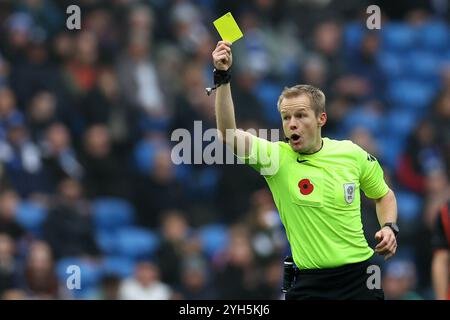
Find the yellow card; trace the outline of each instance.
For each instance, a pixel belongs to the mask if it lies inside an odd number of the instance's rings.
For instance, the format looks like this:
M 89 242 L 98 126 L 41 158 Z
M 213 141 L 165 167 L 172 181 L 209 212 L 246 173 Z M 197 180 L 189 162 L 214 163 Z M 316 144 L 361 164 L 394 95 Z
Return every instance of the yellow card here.
M 221 37 L 222 37 L 222 40 L 231 42 L 232 43 L 237 40 L 244 36 L 232 15 L 230 11 L 223 16 L 214 21 L 213 23 Z

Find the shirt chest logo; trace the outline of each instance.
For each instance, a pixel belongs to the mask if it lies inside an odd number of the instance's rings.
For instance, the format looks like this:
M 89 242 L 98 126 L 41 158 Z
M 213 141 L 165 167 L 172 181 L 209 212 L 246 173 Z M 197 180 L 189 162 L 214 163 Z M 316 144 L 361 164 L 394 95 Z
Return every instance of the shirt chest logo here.
M 345 201 L 349 204 L 353 203 L 355 196 L 355 183 L 346 183 L 342 186 L 344 187 L 344 191 Z

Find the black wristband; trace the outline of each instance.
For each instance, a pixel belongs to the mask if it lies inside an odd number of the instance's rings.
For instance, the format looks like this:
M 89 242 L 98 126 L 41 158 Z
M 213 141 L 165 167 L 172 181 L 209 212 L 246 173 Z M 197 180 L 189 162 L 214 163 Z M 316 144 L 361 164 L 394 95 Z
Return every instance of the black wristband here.
M 205 89 L 208 96 L 221 85 L 228 83 L 231 81 L 231 73 L 230 68 L 227 70 L 219 70 L 215 68 L 214 68 L 213 72 L 214 78 L 214 87 Z
M 219 70 L 215 68 L 213 71 L 214 77 L 214 85 L 218 87 L 219 86 L 223 84 L 229 83 L 231 80 L 231 73 L 230 68 L 227 70 Z

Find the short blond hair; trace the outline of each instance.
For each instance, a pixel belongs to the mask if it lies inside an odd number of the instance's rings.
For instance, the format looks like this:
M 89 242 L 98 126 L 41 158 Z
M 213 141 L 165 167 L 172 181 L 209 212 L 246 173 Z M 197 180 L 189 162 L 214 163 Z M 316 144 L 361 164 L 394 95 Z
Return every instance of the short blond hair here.
M 278 100 L 277 105 L 278 111 L 280 111 L 280 107 L 283 99 L 288 98 L 296 97 L 304 94 L 308 97 L 311 103 L 311 107 L 312 107 L 316 115 L 318 115 L 321 113 L 326 112 L 325 107 L 326 99 L 324 93 L 320 89 L 310 85 L 306 85 L 302 84 L 303 85 L 296 85 L 292 87 L 285 87 L 281 93 Z

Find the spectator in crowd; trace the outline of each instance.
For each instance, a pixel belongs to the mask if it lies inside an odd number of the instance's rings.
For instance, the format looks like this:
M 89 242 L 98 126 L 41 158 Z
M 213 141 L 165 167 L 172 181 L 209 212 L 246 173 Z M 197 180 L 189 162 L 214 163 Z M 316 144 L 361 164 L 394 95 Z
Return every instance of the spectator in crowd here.
M 450 200 L 450 183 L 445 171 L 439 167 L 429 171 L 426 176 L 425 183 L 426 192 L 425 197 L 425 202 L 423 214 L 423 221 L 424 225 L 428 230 L 432 230 L 434 226 L 439 210 L 443 204 Z
M 134 276 L 123 281 L 120 286 L 119 293 L 119 298 L 123 300 L 167 300 L 171 299 L 172 293 L 172 289 L 165 283 L 161 282 L 159 274 L 160 272 L 158 266 L 151 262 L 147 261 L 142 261 L 137 263 Z
M 98 40 L 95 34 L 87 30 L 83 30 L 76 36 L 74 44 L 74 51 L 70 59 L 66 65 L 64 65 L 64 77 L 70 80 L 67 84 L 69 90 L 72 94 L 77 95 L 85 93 L 94 87 L 98 74 L 98 60 L 99 56 L 98 47 Z
M 32 97 L 31 101 L 27 110 L 26 114 L 28 125 L 30 129 L 30 133 L 33 141 L 40 144 L 44 138 L 45 132 L 51 124 L 57 121 L 57 105 L 56 97 L 51 93 L 47 91 L 41 91 Z
M 47 48 L 47 40 L 45 36 L 36 32 L 28 38 L 28 42 L 24 51 L 24 61 L 16 62 L 11 70 L 10 83 L 16 94 L 19 106 L 24 109 L 30 102 L 31 98 L 41 91 L 48 91 L 53 92 L 60 89 L 60 75 L 51 60 Z
M 51 1 L 43 0 L 35 0 L 33 1 L 23 1 L 18 4 L 18 9 L 23 12 L 29 13 L 30 15 L 36 23 L 36 25 L 43 29 L 46 33 L 50 35 L 59 29 L 64 22 L 64 18 L 63 13 L 59 7 Z
M 2 56 L 0 50 L 0 87 L 2 87 L 6 86 L 9 69 L 6 62 Z
M 218 292 L 218 299 L 248 299 L 255 298 L 256 280 L 257 275 L 254 271 L 254 254 L 253 254 L 248 231 L 245 225 L 234 225 L 229 232 L 230 243 L 223 257 L 223 260 L 217 268 L 216 277 L 216 281 Z
M 210 275 L 208 271 L 208 266 L 203 259 L 196 258 L 192 258 L 194 257 L 186 259 L 182 266 L 181 279 L 181 286 L 180 290 L 181 298 L 187 300 L 212 300 L 217 299 L 217 290 L 211 285 L 210 280 Z
M 332 20 L 326 20 L 318 24 L 313 31 L 312 46 L 313 50 L 325 61 L 328 72 L 328 79 L 329 83 L 332 83 L 338 79 L 344 73 L 345 67 L 342 61 L 342 26 L 337 21 L 330 19 Z M 329 91 L 324 89 L 324 93 L 328 96 Z
M 361 41 L 360 46 L 356 52 L 347 59 L 346 66 L 349 73 L 352 77 L 351 79 L 359 82 L 359 86 L 354 94 L 359 98 L 366 99 L 377 97 L 377 93 L 384 92 L 385 89 L 386 79 L 381 70 L 378 61 L 378 53 L 380 50 L 380 43 L 379 34 L 374 32 L 367 32 L 363 37 Z
M 407 189 L 420 194 L 424 194 L 426 191 L 426 185 L 425 181 L 427 172 L 431 169 L 442 165 L 438 146 L 436 142 L 436 128 L 431 121 L 423 120 L 413 132 L 411 137 L 408 141 L 407 147 L 400 159 L 400 162 L 397 168 L 398 181 Z
M 202 22 L 202 15 L 198 7 L 188 1 L 180 1 L 173 6 L 170 16 L 171 28 L 177 42 L 177 45 L 187 54 L 193 54 L 201 45 L 204 40 L 209 37 L 208 30 Z
M 58 196 L 51 205 L 48 215 L 43 227 L 43 237 L 48 243 L 52 250 L 53 256 L 57 259 L 65 257 L 83 257 L 81 256 L 96 257 L 99 253 L 94 237 L 93 225 L 90 213 L 90 209 L 83 195 L 82 187 L 78 181 L 70 178 L 65 178 L 58 184 Z
M 373 136 L 370 132 L 370 131 L 365 128 L 361 126 L 362 127 L 355 127 L 351 133 L 350 136 L 351 141 L 352 141 L 360 146 L 376 157 L 380 156 L 379 155 L 379 148 Z
M 450 179 L 450 176 L 450 113 L 450 80 L 448 80 L 449 82 L 441 94 L 438 95 L 436 102 L 434 106 L 433 115 L 432 119 L 436 134 L 437 141 L 441 147 L 440 151 L 444 154 L 444 161 L 448 171 L 447 174 Z
M 26 257 L 24 272 L 24 282 L 22 286 L 26 291 L 28 296 L 32 299 L 58 299 L 61 293 L 55 271 L 54 260 L 49 246 L 44 241 L 35 241 L 30 245 L 28 253 Z
M 18 241 L 25 235 L 25 231 L 16 221 L 16 212 L 20 199 L 17 193 L 10 189 L 0 190 L 0 232 L 9 235 L 14 241 Z
M 3 48 L 3 52 L 8 61 L 15 66 L 20 64 L 24 62 L 25 58 L 25 50 L 28 44 L 31 37 L 32 29 L 33 25 L 33 21 L 29 14 L 22 12 L 12 12 L 7 16 L 6 23 L 6 27 L 5 44 Z
M 386 269 L 385 274 L 382 281 L 385 294 L 387 300 L 422 300 L 422 298 L 419 294 L 415 292 L 416 278 L 416 272 L 415 267 L 413 262 L 406 260 L 402 260 L 398 259 L 389 263 Z
M 64 178 L 69 177 L 77 180 L 81 180 L 83 176 L 83 168 L 80 163 L 76 152 L 71 143 L 71 137 L 68 129 L 63 123 L 54 123 L 47 128 L 44 138 L 41 143 L 42 157 L 43 164 L 55 191 L 57 186 Z
M 320 55 L 316 55 L 312 54 L 305 59 L 302 66 L 301 75 L 301 79 L 302 83 L 307 83 L 320 88 L 326 88 L 328 84 L 326 83 L 328 74 L 327 65 L 324 59 Z
M 120 287 L 121 279 L 118 275 L 112 274 L 107 274 L 102 277 L 102 278 L 100 282 L 100 287 L 99 291 L 95 297 L 95 299 L 100 300 L 119 300 L 119 291 Z
M 257 74 L 250 72 L 247 70 L 237 70 L 238 75 L 237 80 L 239 85 L 236 88 L 235 95 L 240 97 L 239 101 L 236 101 L 236 117 L 239 122 L 243 124 L 244 129 L 251 128 L 257 129 L 261 127 L 270 120 L 269 115 L 264 116 L 265 112 L 263 106 L 254 92 L 257 90 L 258 78 Z
M 121 38 L 120 37 L 121 33 L 119 29 L 123 26 L 119 23 L 117 23 L 118 15 L 112 12 L 104 6 L 99 6 L 95 5 L 89 10 L 85 11 L 82 19 L 83 29 L 89 30 L 95 34 L 98 42 L 99 58 L 99 62 L 104 63 L 102 62 L 110 63 L 114 62 L 118 50 L 119 50 Z
M 183 209 L 185 206 L 185 195 L 184 186 L 178 181 L 175 174 L 174 165 L 171 160 L 170 150 L 164 147 L 157 150 L 154 159 L 154 163 L 149 173 L 145 176 L 139 176 L 135 186 L 135 201 L 138 212 L 138 218 L 141 224 L 153 228 L 157 227 L 158 223 L 162 218 L 161 214 L 166 210 L 177 208 Z
M 4 291 L 2 295 L 1 294 L 0 299 L 5 300 L 25 300 L 29 299 L 29 298 L 24 290 L 19 289 L 15 288 L 11 288 L 13 289 L 8 289 Z
M 111 66 L 105 66 L 99 69 L 98 77 L 95 87 L 88 92 L 80 105 L 80 109 L 84 122 L 87 127 L 98 124 L 106 126 L 111 135 L 111 139 L 113 144 L 119 147 L 121 151 L 128 152 L 130 143 L 137 135 L 137 130 L 131 124 L 135 122 L 135 116 L 136 110 L 125 102 L 124 98 L 121 94 L 116 73 Z
M 140 32 L 130 33 L 126 50 L 118 63 L 118 74 L 120 87 L 122 88 L 126 101 L 129 105 L 137 107 L 140 111 L 143 117 L 144 125 L 148 122 L 164 125 L 169 121 L 168 117 L 170 113 L 169 106 L 165 102 L 165 97 L 160 85 L 160 81 L 158 71 L 153 61 L 151 51 L 152 47 L 151 38 L 145 33 Z
M 175 210 L 164 211 L 161 217 L 162 221 L 161 226 L 162 243 L 160 244 L 157 255 L 158 264 L 161 270 L 161 277 L 162 281 L 172 286 L 179 284 L 181 280 L 182 266 L 182 262 L 186 253 L 185 247 L 189 238 L 189 226 L 185 216 L 183 213 Z
M 9 289 L 15 288 L 16 284 L 17 276 L 16 272 L 18 265 L 15 256 L 15 246 L 14 239 L 5 233 L 0 233 L 0 297 Z
M 434 225 L 432 239 L 431 238 L 432 258 L 431 271 L 432 283 L 435 295 L 435 299 L 440 300 L 449 300 L 450 298 L 449 258 L 450 242 L 450 213 L 449 209 L 450 201 L 440 206 Z
M 6 87 L 1 87 L 0 90 L 0 141 L 6 140 L 7 136 L 8 125 L 13 121 L 23 116 L 17 108 L 16 101 L 14 93 L 10 88 Z
M 111 141 L 111 136 L 108 130 L 104 125 L 97 124 L 88 128 L 84 134 L 83 149 L 80 162 L 84 169 L 83 185 L 86 192 L 87 197 L 91 199 L 97 197 L 105 196 L 126 197 L 130 196 L 130 187 L 128 178 L 128 168 L 116 154 Z
M 261 277 L 262 281 L 258 285 L 256 292 L 258 298 L 263 300 L 267 299 L 272 300 L 284 300 L 284 295 L 281 291 L 282 284 L 281 280 L 283 276 L 282 271 L 283 270 L 280 263 L 280 258 L 272 258 L 272 259 L 266 263 L 261 273 Z
M 283 260 L 281 254 L 287 245 L 286 239 L 280 227 L 281 221 L 273 204 L 271 196 L 266 189 L 262 189 L 251 195 L 251 206 L 252 210 L 249 214 L 249 223 L 252 249 L 255 255 L 256 265 L 265 265 L 276 258 L 280 261 Z
M 7 125 L 6 140 L 0 142 L 0 161 L 4 162 L 11 184 L 20 195 L 26 197 L 32 194 L 44 194 L 49 192 L 51 188 L 48 178 L 43 168 L 41 153 L 37 145 L 31 139 L 24 119 L 22 115 L 18 116 L 10 120 Z

